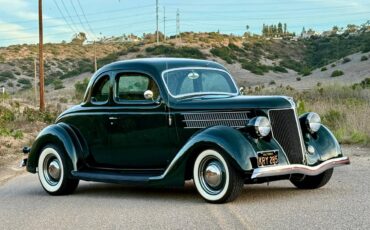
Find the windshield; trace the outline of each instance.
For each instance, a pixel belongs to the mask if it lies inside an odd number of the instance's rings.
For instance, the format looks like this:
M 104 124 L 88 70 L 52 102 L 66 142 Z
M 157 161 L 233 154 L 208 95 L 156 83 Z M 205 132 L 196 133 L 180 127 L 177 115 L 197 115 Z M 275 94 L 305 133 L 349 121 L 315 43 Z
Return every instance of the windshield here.
M 163 79 L 170 94 L 174 97 L 179 97 L 195 95 L 214 94 L 237 94 L 238 91 L 234 82 L 230 75 L 226 72 L 221 70 L 206 68 L 185 68 L 183 69 L 178 69 L 166 71 L 163 75 Z

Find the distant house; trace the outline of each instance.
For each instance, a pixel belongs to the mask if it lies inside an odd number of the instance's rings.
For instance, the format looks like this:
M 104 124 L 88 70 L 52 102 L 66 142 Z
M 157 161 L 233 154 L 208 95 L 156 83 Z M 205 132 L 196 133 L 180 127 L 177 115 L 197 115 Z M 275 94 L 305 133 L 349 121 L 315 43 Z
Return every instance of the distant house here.
M 301 34 L 301 38 L 303 39 L 307 39 L 312 37 L 313 36 L 320 36 L 320 33 L 315 31 L 311 29 L 307 30 L 309 31 L 303 31 Z

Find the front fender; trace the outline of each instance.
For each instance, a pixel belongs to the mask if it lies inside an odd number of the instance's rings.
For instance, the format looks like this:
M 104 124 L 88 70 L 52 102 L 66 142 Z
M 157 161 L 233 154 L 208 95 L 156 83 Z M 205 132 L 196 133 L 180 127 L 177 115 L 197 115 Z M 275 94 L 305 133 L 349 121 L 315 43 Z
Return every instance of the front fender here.
M 176 156 L 163 174 L 159 176 L 151 178 L 151 182 L 161 181 L 161 183 L 173 184 L 183 180 L 187 165 L 189 159 L 197 154 L 197 150 L 207 148 L 219 148 L 223 150 L 226 158 L 237 171 L 251 171 L 253 167 L 251 160 L 252 157 L 256 158 L 258 149 L 253 148 L 256 147 L 242 132 L 233 128 L 226 126 L 214 126 L 200 131 L 192 136 L 182 148 L 178 152 Z
M 77 170 L 79 158 L 83 151 L 83 149 L 77 138 L 76 134 L 74 132 L 67 124 L 63 123 L 57 123 L 59 124 L 54 124 L 47 127 L 41 131 L 32 145 L 31 150 L 28 157 L 27 166 L 27 171 L 32 173 L 36 173 L 36 169 L 38 164 L 38 159 L 42 149 L 45 145 L 50 144 L 56 144 L 65 151 L 68 158 L 67 163 L 70 169 Z
M 334 158 L 343 156 L 340 146 L 337 140 L 333 134 L 326 126 L 322 125 L 317 132 L 313 134 L 309 133 L 305 127 L 303 127 L 304 124 L 303 120 L 306 117 L 302 116 L 300 118 L 300 122 L 302 126 L 303 136 L 304 142 L 306 147 L 310 145 L 316 150 L 313 154 L 307 154 L 307 165 L 316 165 L 324 161 Z

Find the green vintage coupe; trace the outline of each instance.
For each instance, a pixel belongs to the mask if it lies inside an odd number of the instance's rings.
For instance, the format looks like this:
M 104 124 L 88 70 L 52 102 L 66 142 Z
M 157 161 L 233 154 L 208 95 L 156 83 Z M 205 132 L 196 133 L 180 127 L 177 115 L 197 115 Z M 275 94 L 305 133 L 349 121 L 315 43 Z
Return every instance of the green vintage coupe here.
M 185 181 L 192 179 L 200 195 L 208 202 L 217 203 L 227 202 L 235 199 L 242 190 L 244 185 L 286 179 L 290 180 L 298 189 L 314 189 L 325 185 L 331 178 L 334 167 L 349 164 L 349 159 L 343 156 L 339 144 L 328 128 L 321 124 L 319 115 L 312 112 L 297 117 L 295 104 L 292 98 L 281 96 L 262 96 L 242 95 L 228 71 L 218 63 L 200 60 L 167 58 L 151 58 L 116 62 L 105 66 L 94 74 L 89 83 L 82 103 L 69 109 L 61 114 L 53 125 L 46 127 L 38 136 L 31 148 L 25 148 L 24 152 L 28 155 L 27 170 L 32 173 L 37 173 L 42 186 L 49 194 L 56 195 L 73 193 L 80 180 L 152 186 L 183 186 Z

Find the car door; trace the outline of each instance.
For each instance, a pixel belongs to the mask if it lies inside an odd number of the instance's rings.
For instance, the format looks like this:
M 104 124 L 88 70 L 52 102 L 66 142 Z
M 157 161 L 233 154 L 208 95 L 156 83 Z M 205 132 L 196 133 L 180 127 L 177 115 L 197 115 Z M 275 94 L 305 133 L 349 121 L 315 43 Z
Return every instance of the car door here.
M 114 80 L 113 95 L 115 105 L 108 117 L 110 128 L 110 157 L 113 167 L 124 169 L 164 169 L 169 163 L 173 156 L 171 149 L 172 142 L 169 137 L 169 131 L 168 116 L 165 105 L 161 102 L 161 98 L 158 86 L 154 79 L 150 76 L 146 74 L 137 72 L 116 72 Z M 145 99 L 144 92 L 150 90 L 153 94 L 153 99 Z
M 110 109 L 111 99 L 110 100 L 111 82 L 109 73 L 104 73 L 96 79 L 92 86 L 91 95 L 90 99 L 85 104 L 81 105 L 82 107 L 79 113 L 77 113 L 68 120 L 68 123 L 77 129 L 81 137 L 83 138 L 87 145 L 89 150 L 87 155 L 83 156 L 85 161 L 90 167 L 95 167 L 110 163 L 110 159 L 106 157 L 109 150 L 109 132 L 108 113 Z

